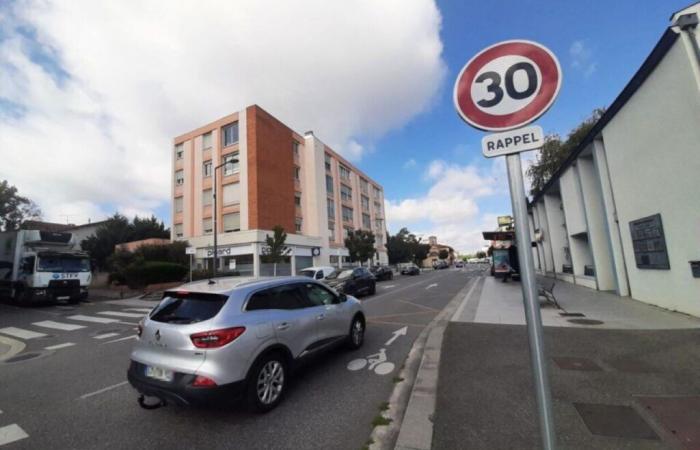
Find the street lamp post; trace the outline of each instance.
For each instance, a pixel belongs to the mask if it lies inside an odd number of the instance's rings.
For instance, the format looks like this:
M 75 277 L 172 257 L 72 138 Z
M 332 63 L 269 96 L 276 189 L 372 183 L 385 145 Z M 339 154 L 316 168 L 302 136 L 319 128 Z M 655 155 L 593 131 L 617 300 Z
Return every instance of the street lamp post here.
M 216 277 L 218 261 L 218 232 L 217 219 L 218 215 L 217 200 L 217 190 L 218 186 L 217 181 L 217 170 L 229 164 L 234 164 L 239 162 L 238 158 L 234 158 L 229 161 L 226 161 L 218 165 L 213 168 L 213 187 L 212 191 L 213 201 L 213 233 L 214 237 L 213 252 L 212 279 Z

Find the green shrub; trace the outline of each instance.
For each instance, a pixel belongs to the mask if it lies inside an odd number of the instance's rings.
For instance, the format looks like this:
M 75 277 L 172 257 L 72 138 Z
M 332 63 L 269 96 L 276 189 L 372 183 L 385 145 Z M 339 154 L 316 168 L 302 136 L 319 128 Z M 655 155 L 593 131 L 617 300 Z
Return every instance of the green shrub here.
M 150 284 L 180 281 L 182 282 L 188 272 L 188 267 L 178 264 L 169 262 L 149 261 L 140 261 L 130 264 L 123 272 L 123 277 L 127 285 L 131 288 L 137 288 L 146 286 Z

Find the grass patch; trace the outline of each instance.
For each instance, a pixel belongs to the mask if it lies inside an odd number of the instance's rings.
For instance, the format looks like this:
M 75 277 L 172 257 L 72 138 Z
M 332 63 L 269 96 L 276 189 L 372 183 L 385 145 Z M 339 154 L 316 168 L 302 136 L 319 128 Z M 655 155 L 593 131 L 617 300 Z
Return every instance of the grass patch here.
M 389 403 L 387 402 L 382 402 L 380 405 L 379 410 L 383 412 L 389 409 Z
M 369 450 L 369 448 L 374 442 L 375 441 L 371 438 L 369 438 L 367 442 L 365 444 L 361 449 L 362 450 Z
M 392 378 L 392 382 L 395 384 L 397 384 L 405 380 L 404 379 L 403 377 L 402 377 L 396 376 Z
M 372 421 L 373 428 L 374 427 L 381 426 L 385 426 L 389 425 L 392 421 L 392 419 L 387 418 L 383 416 L 379 413 Z

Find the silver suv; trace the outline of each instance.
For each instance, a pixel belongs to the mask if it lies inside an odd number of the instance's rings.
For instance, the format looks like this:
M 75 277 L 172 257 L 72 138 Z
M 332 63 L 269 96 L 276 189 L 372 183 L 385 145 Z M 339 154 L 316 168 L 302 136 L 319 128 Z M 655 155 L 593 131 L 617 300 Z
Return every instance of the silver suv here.
M 188 404 L 205 404 L 223 399 L 233 401 L 243 396 L 251 409 L 258 412 L 266 412 L 277 406 L 283 397 L 291 371 L 305 359 L 343 343 L 356 350 L 364 343 L 365 317 L 359 301 L 353 297 L 337 293 L 320 283 L 305 277 L 292 277 L 257 279 L 235 277 L 187 284 L 176 290 L 166 292 L 162 300 L 139 325 L 139 338 L 131 354 L 128 380 L 141 394 L 158 398 L 163 403 Z

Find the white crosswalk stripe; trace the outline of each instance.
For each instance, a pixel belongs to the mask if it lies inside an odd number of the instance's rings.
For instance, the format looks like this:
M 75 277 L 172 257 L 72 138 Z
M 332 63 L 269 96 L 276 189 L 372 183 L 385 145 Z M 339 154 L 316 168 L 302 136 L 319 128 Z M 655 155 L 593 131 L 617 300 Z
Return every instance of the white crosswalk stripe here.
M 106 334 L 102 334 L 94 336 L 94 339 L 105 339 L 117 336 L 120 334 L 118 333 L 104 333 Z
M 75 345 L 75 343 L 67 342 L 68 343 L 59 344 L 51 346 L 45 347 L 45 350 L 55 350 L 63 348 L 70 347 Z
M 45 337 L 47 334 L 32 331 L 19 328 L 15 327 L 7 327 L 0 329 L 0 334 L 4 334 L 22 339 L 32 339 L 36 338 Z
M 104 324 L 109 323 L 119 322 L 119 320 L 105 317 L 99 317 L 83 315 L 74 315 L 66 318 L 72 320 Z
M 142 313 L 130 313 L 114 311 L 101 311 L 103 312 L 98 312 L 98 314 L 115 316 L 116 317 L 142 318 L 145 315 Z
M 125 308 L 124 311 L 131 311 L 144 313 L 148 313 L 152 311 L 152 308 Z
M 11 424 L 6 426 L 0 427 L 0 446 L 7 444 L 29 437 L 29 436 L 19 425 L 15 424 Z
M 32 323 L 32 325 L 40 327 L 48 328 L 66 331 L 72 331 L 80 329 L 86 326 L 81 325 L 65 323 L 46 320 L 48 321 L 44 321 Z

